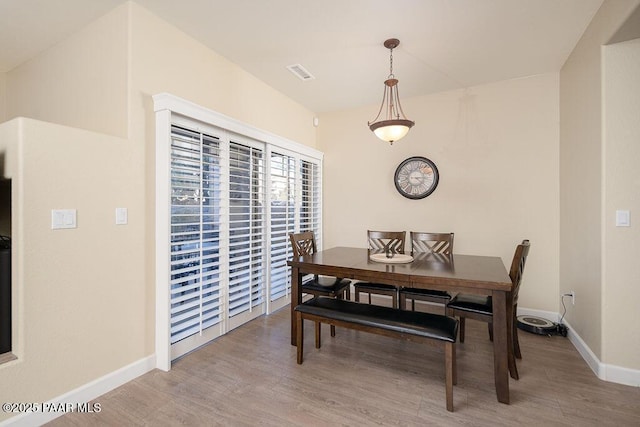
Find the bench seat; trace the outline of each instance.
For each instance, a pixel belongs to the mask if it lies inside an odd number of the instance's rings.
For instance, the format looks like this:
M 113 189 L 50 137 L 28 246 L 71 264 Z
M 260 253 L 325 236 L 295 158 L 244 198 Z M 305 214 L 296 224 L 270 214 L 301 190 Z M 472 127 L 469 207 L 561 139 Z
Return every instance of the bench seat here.
M 411 341 L 424 342 L 437 347 L 443 348 L 445 352 L 445 366 L 447 410 L 453 411 L 453 386 L 456 382 L 455 351 L 455 345 L 458 328 L 458 321 L 454 318 L 435 314 L 412 311 L 406 311 L 393 308 L 322 297 L 318 297 L 307 301 L 295 307 L 297 327 L 297 364 L 303 364 L 303 320 L 310 320 L 316 323 L 315 337 L 316 341 L 316 349 L 321 347 L 320 327 L 321 323 L 393 337 Z

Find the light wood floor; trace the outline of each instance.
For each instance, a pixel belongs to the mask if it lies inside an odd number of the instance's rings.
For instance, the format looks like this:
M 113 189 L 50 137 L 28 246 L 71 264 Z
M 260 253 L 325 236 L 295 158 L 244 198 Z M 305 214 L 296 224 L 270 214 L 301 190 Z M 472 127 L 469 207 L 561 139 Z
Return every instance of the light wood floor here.
M 339 328 L 335 338 L 330 338 L 328 325 L 323 328 L 323 347 L 318 351 L 313 346 L 313 325 L 307 321 L 305 329 L 305 358 L 303 366 L 295 363 L 295 348 L 289 344 L 289 310 L 285 309 L 271 315 L 256 319 L 175 362 L 170 373 L 154 370 L 95 400 L 101 404 L 101 412 L 96 414 L 70 413 L 51 422 L 51 426 L 126 425 L 170 426 L 175 425 L 202 426 L 337 426 L 393 425 L 412 426 L 515 426 L 640 426 L 640 389 L 601 381 L 594 375 L 567 338 L 542 336 L 519 332 L 523 357 L 519 362 L 520 381 L 511 380 L 511 405 L 497 403 L 493 382 L 492 349 L 485 324 L 468 319 L 466 343 L 458 345 L 458 385 L 454 387 L 454 414 L 445 411 L 444 358 L 442 352 L 429 346 Z

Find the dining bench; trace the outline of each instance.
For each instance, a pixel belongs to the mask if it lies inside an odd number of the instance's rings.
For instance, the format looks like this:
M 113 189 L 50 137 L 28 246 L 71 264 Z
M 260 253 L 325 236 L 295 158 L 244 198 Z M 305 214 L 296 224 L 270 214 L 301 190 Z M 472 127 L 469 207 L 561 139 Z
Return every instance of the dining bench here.
M 365 304 L 344 300 L 322 297 L 317 297 L 295 306 L 297 329 L 296 335 L 297 355 L 297 364 L 303 364 L 303 320 L 310 320 L 315 322 L 315 340 L 316 348 L 320 348 L 321 344 L 320 324 L 324 323 L 334 326 L 352 329 L 415 342 L 424 342 L 443 349 L 445 354 L 446 409 L 453 412 L 453 386 L 457 381 L 455 353 L 455 345 L 458 328 L 458 321 L 453 318 L 435 314 L 412 311 L 406 311 L 394 308 Z

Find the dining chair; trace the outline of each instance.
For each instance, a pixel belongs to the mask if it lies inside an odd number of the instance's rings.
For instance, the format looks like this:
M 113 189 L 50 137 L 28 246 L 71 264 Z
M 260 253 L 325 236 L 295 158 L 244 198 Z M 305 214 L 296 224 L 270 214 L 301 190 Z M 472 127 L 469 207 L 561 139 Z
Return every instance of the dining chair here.
M 302 287 L 302 292 L 311 295 L 315 298 L 321 296 L 325 296 L 340 299 L 350 299 L 350 288 L 351 282 L 350 280 L 328 276 L 314 275 L 311 279 L 303 282 Z M 317 250 L 314 234 L 312 231 L 297 233 L 290 233 L 289 235 L 292 246 L 294 257 L 314 254 Z M 335 326 L 331 325 L 331 336 L 335 336 Z
M 411 231 L 410 236 L 412 249 L 411 254 L 414 258 L 418 254 L 430 254 L 450 255 L 453 253 L 454 233 L 439 233 L 417 232 Z M 411 299 L 411 310 L 415 312 L 415 302 L 416 300 L 442 304 L 446 314 L 446 304 L 451 299 L 451 295 L 445 291 L 425 289 L 421 289 L 406 287 L 399 289 L 399 303 L 401 309 L 406 310 L 406 303 L 407 299 Z
M 508 296 L 507 304 L 511 304 L 512 314 L 508 322 L 508 330 L 511 335 L 512 342 L 512 346 L 509 350 L 509 370 L 512 378 L 519 379 L 515 358 L 522 359 L 518 338 L 516 315 L 517 315 L 518 294 L 521 283 L 526 261 L 530 248 L 530 244 L 529 240 L 524 240 L 516 248 L 510 269 L 509 275 L 512 282 L 512 290 Z M 459 329 L 459 335 L 460 343 L 464 343 L 465 327 L 465 318 L 470 318 L 476 320 L 487 322 L 490 340 L 493 340 L 493 324 L 492 297 L 488 296 L 465 294 L 458 294 L 450 300 L 447 306 L 447 316 L 456 316 L 460 318 Z
M 367 230 L 368 242 L 368 246 L 370 253 L 386 253 L 391 252 L 401 254 L 405 254 L 405 241 L 406 231 L 375 231 Z M 357 282 L 354 284 L 355 298 L 355 302 L 360 302 L 360 293 L 364 293 L 368 294 L 368 303 L 371 304 L 371 294 L 391 296 L 393 309 L 398 307 L 398 292 L 396 286 L 387 284 L 368 282 Z

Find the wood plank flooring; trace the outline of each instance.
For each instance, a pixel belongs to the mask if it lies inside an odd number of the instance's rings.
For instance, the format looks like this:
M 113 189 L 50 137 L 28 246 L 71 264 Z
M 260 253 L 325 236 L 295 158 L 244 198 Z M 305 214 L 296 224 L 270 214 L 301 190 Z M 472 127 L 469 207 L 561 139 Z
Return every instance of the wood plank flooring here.
M 101 406 L 100 413 L 70 413 L 51 422 L 50 426 L 256 426 L 359 426 L 382 425 L 423 426 L 514 426 L 640 426 L 640 389 L 601 381 L 592 372 L 567 338 L 539 336 L 520 331 L 520 339 L 523 358 L 517 362 L 521 380 L 510 380 L 511 405 L 497 403 L 493 382 L 492 346 L 484 323 L 467 320 L 466 342 L 457 346 L 458 384 L 454 388 L 454 413 L 447 412 L 445 406 L 444 357 L 440 350 L 427 346 L 339 328 L 335 338 L 329 337 L 329 327 L 323 327 L 323 347 L 318 351 L 313 344 L 313 326 L 309 321 L 305 325 L 305 357 L 303 365 L 296 365 L 296 350 L 289 342 L 289 310 L 284 309 L 270 316 L 262 316 L 174 362 L 171 372 L 152 371 L 96 399 Z

